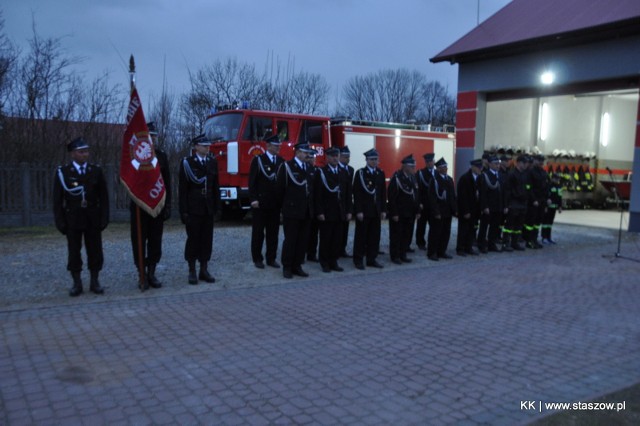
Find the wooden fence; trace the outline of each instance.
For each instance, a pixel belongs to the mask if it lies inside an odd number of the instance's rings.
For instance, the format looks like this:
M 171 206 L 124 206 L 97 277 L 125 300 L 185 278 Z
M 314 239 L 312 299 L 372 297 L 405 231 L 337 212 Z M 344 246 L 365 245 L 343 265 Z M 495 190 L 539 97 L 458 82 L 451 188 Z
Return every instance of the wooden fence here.
M 29 163 L 24 162 L 17 164 L 0 164 L 0 226 L 7 227 L 42 225 L 53 225 L 53 202 L 52 195 L 55 173 L 55 169 L 48 165 Z M 126 220 L 129 216 L 129 207 L 130 199 L 120 181 L 117 166 L 113 164 L 103 165 L 109 194 L 111 220 Z M 176 192 L 177 184 L 170 187 Z M 176 174 L 172 173 L 172 181 Z M 173 199 L 177 199 L 175 193 Z

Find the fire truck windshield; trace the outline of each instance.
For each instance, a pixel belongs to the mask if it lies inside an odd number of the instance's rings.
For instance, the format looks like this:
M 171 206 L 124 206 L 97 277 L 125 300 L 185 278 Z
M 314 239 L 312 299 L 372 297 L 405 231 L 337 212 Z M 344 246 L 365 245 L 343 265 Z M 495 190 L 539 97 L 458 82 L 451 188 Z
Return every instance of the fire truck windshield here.
M 237 140 L 238 134 L 242 121 L 243 113 L 239 112 L 237 113 L 230 113 L 217 115 L 207 119 L 204 125 L 204 132 L 208 140 L 215 141 L 230 141 Z

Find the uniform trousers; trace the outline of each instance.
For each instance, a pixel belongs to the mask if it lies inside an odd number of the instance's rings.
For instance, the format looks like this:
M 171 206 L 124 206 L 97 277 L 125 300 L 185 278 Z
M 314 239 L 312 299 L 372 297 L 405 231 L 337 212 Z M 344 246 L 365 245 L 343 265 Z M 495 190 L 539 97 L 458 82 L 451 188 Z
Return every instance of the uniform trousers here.
M 214 215 L 197 215 L 189 214 L 186 225 L 187 238 L 185 246 L 185 260 L 189 262 L 196 261 L 203 262 L 207 262 L 211 259 L 214 223 Z
M 280 209 L 267 209 L 255 208 L 251 210 L 252 214 L 252 226 L 251 251 L 253 262 L 262 262 L 264 259 L 262 253 L 262 247 L 265 240 L 266 233 L 266 251 L 265 256 L 268 263 L 274 262 L 277 254 L 278 238 L 280 222 Z
M 446 253 L 450 237 L 452 218 L 453 217 L 450 216 L 446 217 L 442 217 L 439 219 L 431 218 L 429 222 L 428 249 L 428 256 L 436 255 L 441 256 Z
M 415 239 L 416 245 L 420 248 L 426 247 L 426 242 L 425 237 L 428 218 L 428 215 L 423 213 L 416 221 L 416 228 Z
M 364 217 L 362 221 L 356 220 L 355 224 L 354 247 L 353 258 L 355 263 L 362 263 L 364 257 L 366 256 L 367 263 L 375 261 L 379 251 L 381 227 L 381 221 L 379 217 Z
M 81 272 L 83 263 L 81 255 L 82 243 L 83 237 L 86 249 L 88 268 L 91 271 L 101 271 L 104 259 L 103 254 L 101 238 L 101 230 L 96 228 L 89 228 L 82 230 L 68 228 L 66 234 L 68 245 L 68 259 L 67 270 L 74 272 Z
M 343 249 L 342 242 L 342 235 L 345 222 L 339 220 L 337 221 L 328 221 L 318 221 L 320 245 L 319 250 L 319 261 L 322 266 L 337 266 L 337 261 L 341 254 Z
M 552 227 L 554 222 L 557 209 L 555 208 L 548 207 L 545 212 L 543 218 L 541 229 L 541 234 L 542 238 L 551 239 L 551 235 Z
M 456 251 L 461 251 L 468 252 L 472 250 L 476 228 L 478 221 L 476 216 L 472 214 L 469 218 L 465 218 L 462 216 L 458 216 L 458 229 Z
M 151 264 L 156 264 L 160 261 L 162 253 L 162 240 L 164 224 L 164 219 L 160 216 L 154 218 L 140 209 L 140 218 L 142 245 L 145 266 Z M 138 249 L 138 240 L 136 207 L 131 209 L 130 221 L 131 219 L 131 237 L 134 262 L 137 268 L 139 266 Z
M 283 220 L 284 239 L 282 249 L 281 258 L 283 269 L 287 269 L 294 270 L 301 267 L 305 257 L 307 250 L 310 222 L 309 218 L 302 219 L 290 218 L 285 217 Z
M 343 221 L 342 232 L 341 252 L 340 254 L 346 253 L 347 252 L 346 248 L 347 248 L 349 229 L 349 225 L 350 221 Z
M 408 249 L 412 239 L 413 231 L 414 218 L 410 217 L 400 217 L 397 222 L 389 218 L 390 254 L 391 259 L 402 259 L 406 258 Z
M 478 235 L 478 246 L 481 248 L 486 248 L 490 245 L 492 246 L 496 245 L 500 235 L 500 228 L 504 220 L 502 212 L 496 211 L 488 214 L 482 214 L 480 218 L 480 223 Z
M 518 239 L 522 234 L 525 218 L 526 213 L 526 209 L 522 208 L 509 208 L 506 223 L 504 228 L 504 232 L 506 237 L 511 237 L 512 244 L 517 243 Z

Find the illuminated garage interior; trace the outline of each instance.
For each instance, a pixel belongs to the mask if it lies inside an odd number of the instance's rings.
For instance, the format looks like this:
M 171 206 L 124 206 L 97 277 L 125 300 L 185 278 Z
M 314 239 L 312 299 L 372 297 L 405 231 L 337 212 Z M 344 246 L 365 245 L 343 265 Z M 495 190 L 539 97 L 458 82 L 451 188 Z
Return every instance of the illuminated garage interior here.
M 640 233 L 640 112 L 638 103 L 640 80 L 640 0 L 615 0 L 604 2 L 589 0 L 514 0 L 431 59 L 433 63 L 448 62 L 459 66 L 456 124 L 456 161 L 459 173 L 464 171 L 468 162 L 486 150 L 500 149 L 512 152 L 539 152 L 545 155 L 552 171 L 560 170 L 574 181 L 566 186 L 565 198 L 568 206 L 576 210 L 612 207 L 613 193 L 608 189 L 616 182 L 628 213 L 628 220 L 622 228 Z M 589 176 L 593 185 L 576 186 L 575 181 L 585 182 L 582 176 Z

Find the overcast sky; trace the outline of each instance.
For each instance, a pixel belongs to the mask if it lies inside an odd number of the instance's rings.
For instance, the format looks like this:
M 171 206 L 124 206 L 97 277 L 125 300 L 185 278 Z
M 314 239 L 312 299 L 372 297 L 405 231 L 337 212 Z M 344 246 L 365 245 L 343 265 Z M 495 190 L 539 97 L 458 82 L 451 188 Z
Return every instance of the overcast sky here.
M 218 58 L 234 57 L 241 61 L 255 64 L 259 71 L 263 70 L 270 52 L 285 65 L 289 57 L 295 60 L 295 69 L 320 74 L 331 84 L 330 106 L 334 103 L 337 93 L 349 78 L 384 69 L 406 68 L 423 72 L 431 79 L 438 80 L 454 94 L 457 87 L 457 67 L 447 64 L 431 64 L 428 60 L 475 27 L 478 16 L 478 0 L 175 0 L 3 0 L 0 6 L 5 22 L 5 30 L 9 38 L 25 50 L 32 35 L 32 20 L 41 37 L 63 37 L 63 45 L 70 54 L 86 58 L 79 68 L 91 79 L 105 70 L 112 71 L 112 81 L 128 84 L 127 66 L 130 53 L 135 56 L 137 67 L 137 85 L 145 106 L 150 96 L 161 94 L 164 62 L 166 57 L 166 78 L 170 91 L 179 95 L 188 88 L 188 68 L 194 71 Z M 507 4 L 510 0 L 480 0 L 480 23 Z

